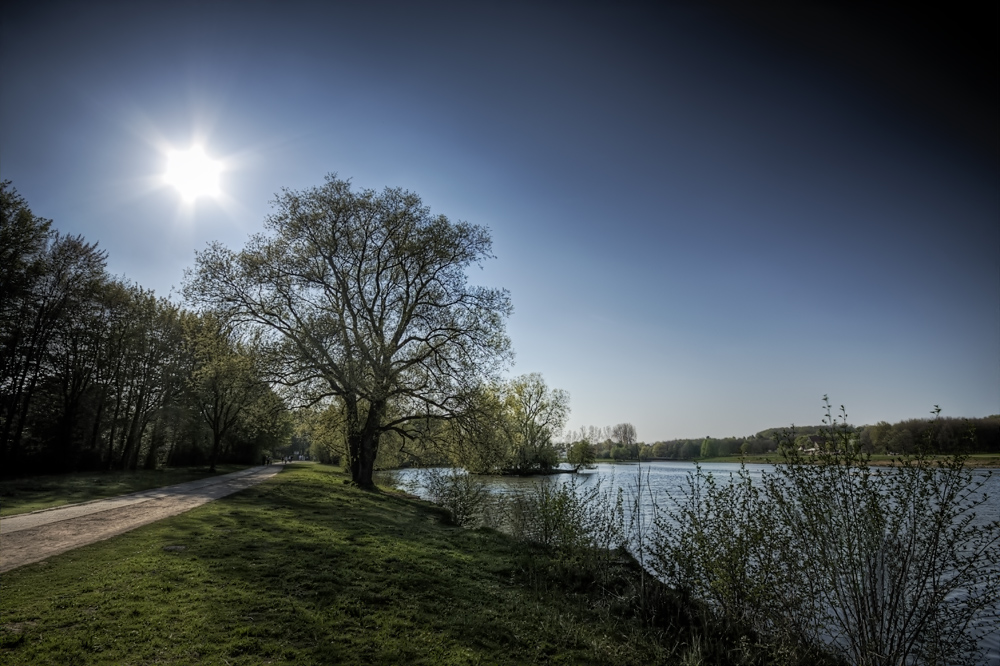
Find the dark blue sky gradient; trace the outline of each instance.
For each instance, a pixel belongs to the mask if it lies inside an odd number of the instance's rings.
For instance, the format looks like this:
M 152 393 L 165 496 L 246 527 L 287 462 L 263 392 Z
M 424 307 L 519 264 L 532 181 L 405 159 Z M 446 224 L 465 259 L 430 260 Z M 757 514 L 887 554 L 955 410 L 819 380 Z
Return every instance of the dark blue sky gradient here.
M 994 65 L 972 70 L 951 45 L 975 41 L 945 34 L 932 68 L 913 31 L 897 34 L 876 21 L 845 33 L 854 16 L 788 25 L 719 4 L 648 9 L 641 4 L 395 3 L 36 3 L 4 9 L 0 169 L 39 214 L 107 249 L 110 269 L 162 294 L 178 286 L 196 251 L 213 239 L 238 249 L 261 225 L 274 192 L 318 185 L 329 171 L 352 179 L 358 187 L 402 186 L 418 193 L 435 212 L 491 227 L 497 258 L 472 280 L 511 289 L 516 312 L 508 327 L 518 355 L 513 374 L 537 371 L 572 395 L 571 427 L 632 421 L 644 441 L 680 437 L 744 435 L 773 426 L 819 422 L 822 394 L 844 404 L 856 424 L 924 416 L 938 403 L 952 417 L 1000 413 L 1000 242 Z M 222 199 L 184 207 L 174 192 L 160 186 L 166 146 L 185 147 L 196 139 L 226 164 Z M 974 26 L 969 18 L 950 16 L 949 29 Z

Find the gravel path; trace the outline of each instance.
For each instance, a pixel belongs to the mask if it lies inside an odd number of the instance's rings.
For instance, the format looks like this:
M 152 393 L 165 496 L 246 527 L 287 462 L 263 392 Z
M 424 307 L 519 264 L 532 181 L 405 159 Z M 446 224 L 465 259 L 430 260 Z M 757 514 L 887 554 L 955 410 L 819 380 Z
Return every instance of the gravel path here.
M 160 488 L 147 490 L 117 497 L 33 512 L 0 519 L 0 573 L 85 545 L 109 538 L 149 523 L 184 512 L 211 501 L 245 489 L 275 475 L 284 468 L 280 465 L 254 467 L 243 471 Z

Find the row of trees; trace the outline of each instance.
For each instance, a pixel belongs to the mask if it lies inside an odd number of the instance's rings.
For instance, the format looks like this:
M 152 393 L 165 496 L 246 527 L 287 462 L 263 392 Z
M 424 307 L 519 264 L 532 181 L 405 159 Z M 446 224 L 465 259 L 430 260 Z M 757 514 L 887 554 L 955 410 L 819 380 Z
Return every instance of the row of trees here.
M 280 193 L 262 232 L 236 252 L 217 243 L 198 253 L 182 289 L 189 310 L 106 274 L 104 253 L 81 238 L 60 236 L 47 221 L 34 216 L 8 182 L 4 184 L 0 375 L 0 422 L 4 470 L 15 474 L 58 462 L 59 469 L 124 468 L 235 457 L 252 460 L 260 451 L 309 450 L 320 459 L 344 461 L 357 485 L 371 488 L 373 469 L 415 460 L 453 462 L 482 473 L 525 473 L 549 469 L 559 461 L 553 438 L 560 432 L 569 409 L 567 393 L 547 387 L 538 374 L 503 381 L 500 374 L 512 355 L 504 327 L 512 306 L 507 291 L 469 285 L 466 269 L 491 257 L 491 238 L 485 228 L 432 215 L 416 195 L 397 189 L 353 191 L 349 182 L 332 175 L 321 187 Z M 291 420 L 284 413 L 286 403 L 301 408 Z
M 676 439 L 649 444 L 622 439 L 614 433 L 619 426 L 602 428 L 590 426 L 566 434 L 564 447 L 567 452 L 588 445 L 597 459 L 632 460 L 694 460 L 718 457 L 775 453 L 782 447 L 790 447 L 800 451 L 809 451 L 820 447 L 823 439 L 821 426 L 769 429 L 748 437 Z M 1000 414 L 988 417 L 967 419 L 948 418 L 912 419 L 892 424 L 883 421 L 873 425 L 856 427 L 851 431 L 855 443 L 866 453 L 909 455 L 917 453 L 938 454 L 969 453 L 1000 453 Z
M 621 423 L 614 426 L 587 426 L 565 433 L 563 448 L 568 461 L 579 466 L 588 464 L 596 459 L 636 460 L 644 454 L 645 445 L 637 441 L 636 428 L 630 423 Z
M 629 422 L 614 426 L 600 427 L 590 426 L 566 433 L 563 446 L 568 460 L 573 452 L 588 447 L 593 459 L 634 460 L 650 460 L 654 459 L 685 460 L 749 453 L 763 453 L 776 450 L 777 443 L 774 439 L 763 437 L 718 439 L 709 437 L 698 439 L 681 439 L 657 442 L 650 444 L 636 441 L 636 430 Z
M 913 419 L 891 424 L 883 421 L 871 426 L 866 426 L 858 430 L 858 441 L 865 451 L 888 454 L 939 453 L 943 454 L 964 453 L 1000 453 L 1000 414 L 982 418 L 962 419 L 951 418 Z
M 265 380 L 265 358 L 227 322 L 209 313 L 195 313 L 106 273 L 106 254 L 79 236 L 63 235 L 53 229 L 51 221 L 35 216 L 8 180 L 0 184 L 0 466 L 6 476 L 45 471 L 152 468 L 162 463 L 182 464 L 253 459 L 283 437 L 285 426 L 284 405 Z

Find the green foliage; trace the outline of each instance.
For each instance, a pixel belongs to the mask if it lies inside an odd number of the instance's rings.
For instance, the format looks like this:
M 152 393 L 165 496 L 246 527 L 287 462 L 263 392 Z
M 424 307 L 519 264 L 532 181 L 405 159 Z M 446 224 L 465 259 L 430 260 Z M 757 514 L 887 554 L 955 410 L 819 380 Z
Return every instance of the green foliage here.
M 453 423 L 451 435 L 453 461 L 476 474 L 528 474 L 553 468 L 558 464 L 559 456 L 552 439 L 562 429 L 569 412 L 569 397 L 567 392 L 549 388 L 539 373 L 520 376 L 506 382 L 478 387 L 466 396 L 466 403 L 462 413 Z
M 484 520 L 484 514 L 491 500 L 489 490 L 481 479 L 455 468 L 433 468 L 425 470 L 423 481 L 429 499 L 447 509 L 455 525 L 466 526 L 482 524 Z
M 621 461 L 633 459 L 632 452 L 629 447 L 620 444 L 612 446 L 610 450 L 610 457 L 617 461 Z
M 938 417 L 930 419 L 912 419 L 892 424 L 883 421 L 859 430 L 860 443 L 870 452 L 891 455 L 920 453 L 924 454 L 987 453 L 1000 453 L 1000 417 L 992 416 L 983 418 L 965 419 Z
M 310 403 L 334 403 L 342 413 L 348 465 L 355 483 L 370 489 L 382 436 L 392 432 L 407 439 L 425 436 L 424 421 L 451 419 L 472 387 L 495 376 L 510 356 L 510 344 L 503 327 L 512 307 L 507 291 L 468 285 L 466 269 L 492 257 L 492 242 L 487 228 L 432 215 L 417 195 L 398 189 L 352 191 L 351 182 L 329 175 L 323 185 L 301 191 L 284 190 L 276 197 L 274 213 L 264 222 L 268 233 L 254 236 L 239 253 L 215 243 L 197 255 L 197 265 L 184 286 L 187 298 L 258 331 L 281 368 L 276 377 Z
M 508 421 L 509 439 L 512 446 L 514 471 L 527 471 L 538 468 L 548 469 L 558 464 L 558 455 L 552 443 L 554 435 L 561 431 L 569 412 L 569 394 L 561 389 L 549 389 L 538 372 L 515 378 L 508 383 L 506 393 L 506 408 L 510 417 Z
M 191 368 L 186 378 L 188 397 L 213 437 L 208 462 L 213 470 L 220 454 L 223 439 L 241 426 L 262 436 L 262 448 L 270 449 L 281 440 L 282 430 L 281 423 L 285 410 L 284 405 L 265 380 L 266 367 L 258 344 L 238 339 L 232 326 L 214 313 L 207 312 L 198 314 L 188 314 L 182 318 L 183 339 L 191 362 Z M 249 458 L 256 458 L 258 447 L 251 451 Z
M 506 495 L 498 512 L 501 517 L 499 526 L 520 539 L 560 549 L 566 553 L 587 550 L 609 554 L 623 547 L 626 543 L 624 507 L 622 492 L 613 493 L 604 489 L 599 482 L 582 486 L 575 478 L 565 483 L 549 481 L 535 484 L 528 489 Z
M 961 455 L 936 464 L 921 455 L 901 459 L 897 467 L 874 469 L 847 420 L 834 424 L 828 407 L 821 454 L 802 457 L 795 446 L 786 446 L 787 459 L 755 484 L 746 468 L 723 484 L 699 468 L 689 479 L 689 494 L 656 519 L 651 559 L 658 574 L 670 583 L 706 601 L 732 625 L 769 636 L 795 657 L 824 644 L 854 664 L 965 663 L 976 654 L 975 620 L 990 614 L 1000 591 L 1000 522 L 974 522 L 975 514 L 986 499 L 980 494 L 984 480 L 964 467 Z
M 293 455 L 297 452 L 302 455 L 308 454 L 311 459 L 325 464 L 340 465 L 346 457 L 346 443 L 343 420 L 343 415 L 336 405 L 328 405 L 324 407 L 318 406 L 296 410 L 294 417 L 293 433 L 287 455 Z
M 676 627 L 668 633 L 649 632 L 629 611 L 627 585 L 633 571 L 623 560 L 616 577 L 597 587 L 582 565 L 570 567 L 544 547 L 523 543 L 492 530 L 460 530 L 443 523 L 435 506 L 386 493 L 363 492 L 345 483 L 350 477 L 316 465 L 292 467 L 265 484 L 129 533 L 4 574 L 0 664 L 120 664 L 124 663 L 289 664 L 373 663 L 378 664 L 524 664 L 557 663 L 610 666 L 672 663 L 692 640 Z
M 0 473 L 7 476 L 56 471 L 155 468 L 161 465 L 197 465 L 215 460 L 251 462 L 262 448 L 274 445 L 283 435 L 280 401 L 273 391 L 234 419 L 235 396 L 255 352 L 243 341 L 211 342 L 220 330 L 196 332 L 191 324 L 202 319 L 149 291 L 110 276 L 105 269 L 105 254 L 81 237 L 65 236 L 53 230 L 50 221 L 35 217 L 7 180 L 0 184 L 0 438 Z
M 575 471 L 585 468 L 594 468 L 595 452 L 593 445 L 589 442 L 585 440 L 581 440 L 570 445 L 567 454 L 567 462 L 574 466 Z

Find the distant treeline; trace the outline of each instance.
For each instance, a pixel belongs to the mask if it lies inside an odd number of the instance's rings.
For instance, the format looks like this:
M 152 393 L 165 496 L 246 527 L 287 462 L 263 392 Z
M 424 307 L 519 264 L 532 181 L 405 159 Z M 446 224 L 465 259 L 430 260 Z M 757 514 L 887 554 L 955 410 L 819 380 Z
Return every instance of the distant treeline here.
M 893 424 L 883 422 L 854 428 L 857 443 L 864 452 L 883 454 L 912 454 L 920 452 L 932 454 L 971 453 L 1000 453 L 1000 414 L 987 417 L 964 419 L 952 418 L 912 419 Z M 590 441 L 597 459 L 632 460 L 694 460 L 719 457 L 776 453 L 781 446 L 791 446 L 802 451 L 824 447 L 826 426 L 803 426 L 784 428 L 771 428 L 747 437 L 678 439 L 651 443 L 622 443 L 609 436 L 596 442 Z M 578 437 L 567 444 L 567 448 L 580 441 Z M 603 430 L 591 428 L 595 433 Z
M 264 380 L 264 363 L 250 341 L 238 339 L 224 322 L 209 314 L 191 312 L 138 286 L 107 274 L 105 253 L 81 237 L 64 235 L 52 229 L 52 221 L 34 216 L 8 180 L 0 184 L 0 471 L 4 476 L 77 470 L 154 468 L 158 465 L 213 464 L 217 461 L 250 462 L 278 442 L 286 440 L 289 427 L 284 405 Z

